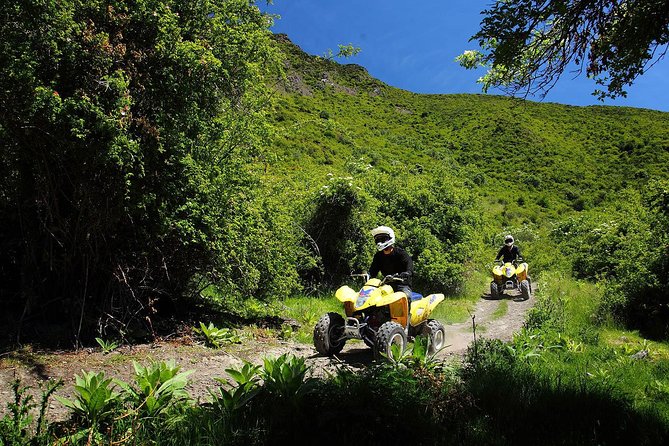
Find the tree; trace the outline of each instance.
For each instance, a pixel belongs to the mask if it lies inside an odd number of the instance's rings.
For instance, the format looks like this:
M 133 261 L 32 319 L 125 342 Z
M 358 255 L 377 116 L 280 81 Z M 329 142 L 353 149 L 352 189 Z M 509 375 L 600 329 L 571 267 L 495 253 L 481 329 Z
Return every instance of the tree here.
M 480 31 L 471 38 L 478 41 L 482 51 L 467 51 L 457 58 L 465 68 L 488 67 L 488 73 L 479 80 L 485 89 L 496 87 L 513 94 L 546 94 L 569 67 L 576 66 L 575 72 L 593 78 L 604 90 L 596 89 L 593 94 L 600 99 L 626 96 L 625 88 L 666 54 L 669 37 L 669 0 L 499 0 L 489 9 L 485 10 Z
M 161 303 L 170 304 L 184 294 L 196 278 L 211 277 L 233 284 L 246 259 L 234 249 L 263 220 L 249 211 L 247 203 L 254 185 L 245 165 L 263 143 L 265 133 L 266 76 L 278 65 L 271 43 L 270 20 L 249 0 L 205 0 L 194 2 L 167 0 L 62 0 L 57 2 L 6 0 L 0 13 L 0 194 L 0 302 L 5 316 L 40 317 L 82 335 L 89 328 L 103 329 L 110 325 L 124 331 L 131 321 L 149 321 Z

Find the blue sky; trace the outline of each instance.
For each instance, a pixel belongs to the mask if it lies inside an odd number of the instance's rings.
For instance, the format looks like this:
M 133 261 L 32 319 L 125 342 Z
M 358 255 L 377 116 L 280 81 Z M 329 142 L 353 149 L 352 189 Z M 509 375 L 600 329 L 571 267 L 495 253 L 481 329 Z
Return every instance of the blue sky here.
M 480 13 L 493 0 L 424 0 L 416 3 L 404 0 L 274 0 L 274 4 L 266 6 L 262 0 L 259 5 L 264 11 L 280 15 L 273 28 L 274 33 L 286 33 L 291 40 L 309 54 L 324 55 L 329 48 L 336 53 L 338 44 L 351 44 L 361 48 L 361 52 L 353 58 L 341 60 L 342 63 L 354 63 L 364 66 L 372 76 L 392 86 L 418 93 L 481 93 L 480 85 L 475 82 L 484 72 L 464 70 L 453 60 L 466 49 L 477 49 L 477 44 L 468 40 L 478 29 L 482 17 Z M 596 85 L 582 75 L 574 80 L 574 74 L 567 73 L 542 101 L 576 105 L 619 105 L 669 111 L 669 59 L 665 58 L 627 89 L 629 97 L 601 102 L 591 95 Z

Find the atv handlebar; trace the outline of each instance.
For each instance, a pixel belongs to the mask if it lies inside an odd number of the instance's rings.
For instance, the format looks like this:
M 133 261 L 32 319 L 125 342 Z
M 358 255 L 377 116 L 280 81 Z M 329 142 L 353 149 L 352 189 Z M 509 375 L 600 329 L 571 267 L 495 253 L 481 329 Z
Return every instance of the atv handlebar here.
M 404 283 L 406 279 L 397 274 L 392 274 L 394 275 L 388 275 L 384 277 L 381 283 L 382 285 L 387 283 L 394 282 Z
M 360 274 L 350 274 L 350 277 L 361 277 L 363 278 L 365 283 L 368 282 L 370 277 L 368 273 L 362 273 Z
M 519 256 L 514 260 L 511 263 L 517 266 L 519 264 L 525 261 L 524 260 L 523 258 Z M 500 265 L 504 265 L 505 262 L 501 259 L 495 259 L 494 262 L 494 264 Z
M 394 274 L 392 275 L 387 275 L 381 280 L 381 285 L 392 282 L 404 283 L 407 279 L 399 274 Z M 364 279 L 365 283 L 369 281 L 370 277 L 368 273 L 361 273 L 359 274 L 350 274 L 349 277 L 361 277 Z

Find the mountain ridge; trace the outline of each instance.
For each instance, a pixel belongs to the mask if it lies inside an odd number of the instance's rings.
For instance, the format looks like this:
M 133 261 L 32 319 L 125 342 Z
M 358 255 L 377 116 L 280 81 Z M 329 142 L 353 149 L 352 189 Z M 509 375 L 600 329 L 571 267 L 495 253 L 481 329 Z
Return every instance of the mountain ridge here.
M 613 104 L 577 105 L 565 104 L 553 101 L 540 101 L 517 97 L 484 93 L 419 93 L 393 86 L 370 75 L 366 67 L 355 63 L 342 63 L 316 55 L 311 55 L 304 51 L 300 46 L 293 42 L 287 34 L 283 33 L 273 34 L 273 38 L 283 53 L 287 55 L 289 61 L 294 62 L 296 55 L 313 70 L 317 65 L 326 70 L 335 70 L 338 74 L 346 73 L 349 79 L 355 78 L 355 74 L 359 74 L 359 81 L 364 80 L 378 86 L 405 92 L 414 95 L 425 97 L 455 97 L 459 96 L 499 98 L 515 100 L 526 104 L 549 105 L 554 105 L 571 108 L 586 109 L 595 109 L 638 110 L 669 115 L 669 112 L 647 108 Z M 290 62 L 286 68 L 297 69 Z M 305 68 L 302 63 L 298 68 Z

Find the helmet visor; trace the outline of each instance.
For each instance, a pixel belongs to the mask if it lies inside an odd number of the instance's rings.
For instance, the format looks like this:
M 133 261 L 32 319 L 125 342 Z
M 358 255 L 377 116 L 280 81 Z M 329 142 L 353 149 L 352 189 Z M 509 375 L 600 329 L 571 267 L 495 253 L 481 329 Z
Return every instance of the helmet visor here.
M 384 243 L 388 241 L 391 237 L 387 234 L 378 234 L 374 236 L 374 239 L 375 243 Z

